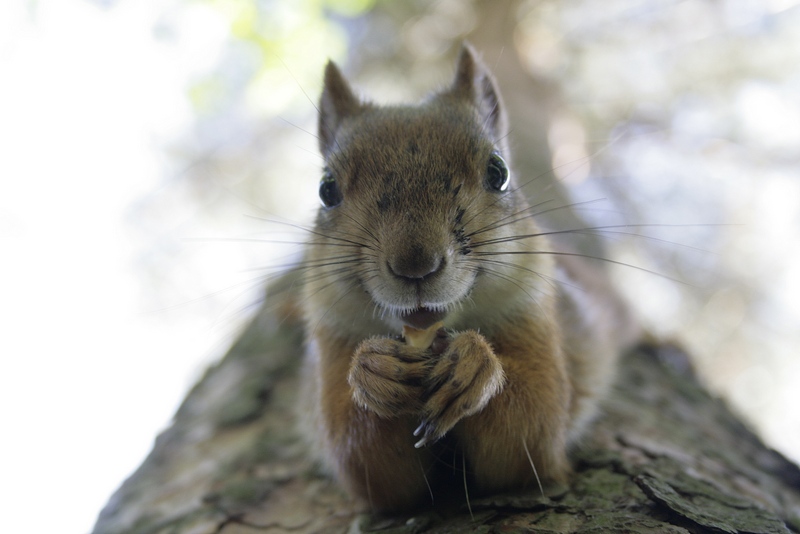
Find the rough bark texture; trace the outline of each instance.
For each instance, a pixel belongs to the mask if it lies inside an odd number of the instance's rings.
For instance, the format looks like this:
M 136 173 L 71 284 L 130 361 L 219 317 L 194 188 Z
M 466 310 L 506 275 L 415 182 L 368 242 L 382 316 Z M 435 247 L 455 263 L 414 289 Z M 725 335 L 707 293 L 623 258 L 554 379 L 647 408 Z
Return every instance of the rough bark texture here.
M 335 483 L 313 469 L 294 428 L 294 408 L 303 333 L 280 287 L 227 355 L 192 390 L 177 413 L 173 425 L 159 437 L 149 458 L 119 489 L 102 512 L 94 529 L 95 534 L 187 534 L 281 532 L 343 532 L 376 531 L 398 533 L 437 532 L 667 532 L 783 533 L 800 531 L 800 468 L 768 448 L 733 415 L 721 401 L 709 395 L 695 379 L 686 355 L 675 346 L 655 345 L 632 352 L 623 359 L 618 383 L 590 437 L 574 454 L 575 474 L 568 488 L 549 488 L 546 498 L 538 491 L 473 499 L 403 517 L 376 517 L 357 509 Z M 283 280 L 282 288 L 291 288 L 291 280 Z

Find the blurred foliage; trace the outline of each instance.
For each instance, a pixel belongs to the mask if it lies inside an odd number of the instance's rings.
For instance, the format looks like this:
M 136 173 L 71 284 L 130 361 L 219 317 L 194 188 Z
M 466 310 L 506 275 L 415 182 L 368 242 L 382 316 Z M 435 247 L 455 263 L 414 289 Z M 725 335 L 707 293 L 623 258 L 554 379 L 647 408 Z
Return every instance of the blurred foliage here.
M 363 15 L 374 6 L 375 0 L 302 0 L 294 2 L 283 1 L 229 0 L 195 0 L 195 2 L 208 5 L 221 17 L 227 27 L 228 39 L 222 71 L 213 72 L 190 89 L 193 101 L 201 114 L 216 111 L 227 112 L 226 106 L 233 104 L 242 96 L 234 88 L 243 89 L 250 104 L 265 114 L 272 114 L 297 101 L 296 96 L 303 93 L 295 86 L 283 87 L 281 78 L 275 76 L 276 71 L 286 70 L 288 63 L 292 65 L 291 74 L 302 88 L 319 73 L 306 70 L 312 63 L 302 59 L 317 56 L 322 51 L 333 57 L 340 58 L 345 52 L 347 40 L 346 28 L 339 24 L 330 23 L 332 19 L 352 19 Z M 228 60 L 240 65 L 240 72 L 230 76 Z M 234 81 L 240 82 L 222 89 L 220 85 Z
M 676 336 L 689 345 L 710 385 L 730 398 L 776 443 L 800 452 L 800 415 L 787 416 L 779 407 L 800 404 L 794 383 L 798 376 L 800 266 L 800 9 L 797 0 L 618 0 L 386 1 L 364 0 L 187 0 L 181 8 L 211 10 L 226 27 L 213 68 L 197 79 L 189 90 L 199 116 L 194 131 L 174 150 L 182 177 L 210 213 L 233 215 L 248 211 L 307 223 L 313 212 L 320 160 L 316 153 L 315 108 L 324 62 L 330 57 L 341 63 L 363 92 L 381 102 L 415 99 L 449 81 L 457 48 L 465 37 L 474 43 L 496 74 L 512 119 L 511 139 L 520 176 L 537 177 L 531 196 L 557 195 L 557 187 L 568 185 L 570 202 L 604 201 L 577 205 L 575 210 L 590 226 L 632 224 L 614 231 L 599 231 L 614 258 L 688 282 L 684 285 L 632 269 L 614 271 L 622 289 L 654 332 Z M 264 248 L 250 249 L 251 265 L 265 265 Z

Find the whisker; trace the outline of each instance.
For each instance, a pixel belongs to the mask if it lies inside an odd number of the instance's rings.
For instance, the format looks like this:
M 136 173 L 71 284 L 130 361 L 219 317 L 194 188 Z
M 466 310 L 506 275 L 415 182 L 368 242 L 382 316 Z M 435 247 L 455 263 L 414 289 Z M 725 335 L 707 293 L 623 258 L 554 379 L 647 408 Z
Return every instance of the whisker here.
M 535 209 L 540 206 L 554 201 L 556 199 L 549 199 L 523 209 L 495 221 L 467 234 L 467 237 L 471 237 L 478 234 L 493 230 L 520 220 L 524 220 L 537 214 L 530 214 L 507 223 L 503 222 L 526 212 Z
M 518 288 L 529 297 L 530 301 L 536 305 L 540 310 L 540 311 L 544 312 L 544 310 L 541 306 L 540 301 L 532 296 L 520 283 L 512 277 L 497 272 L 493 270 L 487 269 L 482 269 L 482 273 L 493 276 L 510 283 L 514 285 Z M 536 288 L 531 289 L 537 289 L 538 292 L 542 292 Z
M 553 276 L 549 276 L 530 268 L 510 261 L 505 261 L 483 257 L 481 258 L 474 258 L 473 261 L 478 262 L 482 265 L 485 263 L 490 263 L 495 265 L 511 267 L 535 275 L 550 284 L 555 289 L 557 284 L 572 287 L 576 289 L 584 289 L 565 281 L 561 280 Z M 533 286 L 529 286 L 533 289 L 537 289 Z
M 381 249 L 379 240 L 371 230 L 359 221 L 352 216 L 345 212 L 342 214 L 354 223 L 361 229 L 364 234 L 371 239 L 375 246 L 370 248 L 380 252 Z
M 334 277 L 338 275 L 344 274 L 351 278 L 357 278 L 359 275 L 370 271 L 370 268 L 366 267 L 353 271 L 353 269 L 349 266 L 345 266 L 334 269 L 322 270 L 319 272 L 310 272 L 300 280 L 304 284 L 310 284 L 326 278 L 332 278 L 331 283 L 335 283 L 337 281 Z
M 152 314 L 165 312 L 173 310 L 210 299 L 214 297 L 235 289 L 241 286 L 255 287 L 263 282 L 264 277 L 258 276 L 241 281 L 229 286 L 207 293 L 200 297 L 193 298 L 180 303 L 166 306 L 145 311 L 144 314 Z M 245 290 L 236 295 L 239 296 L 247 292 Z
M 525 451 L 531 467 L 535 476 L 538 485 L 541 493 L 542 498 L 545 499 L 545 495 L 542 484 L 535 466 L 528 448 L 526 441 L 525 441 L 524 436 L 522 440 L 523 447 Z
M 511 188 L 506 194 L 500 196 L 483 209 L 472 215 L 466 222 L 470 222 L 480 215 L 486 210 L 492 207 L 502 200 L 505 196 L 523 189 L 536 181 L 541 179 L 549 174 L 555 175 L 556 171 L 562 168 L 579 162 L 592 160 L 618 142 L 625 135 L 621 131 L 616 137 L 606 142 L 599 148 L 592 153 L 577 159 L 565 162 L 562 164 L 551 168 L 536 175 L 532 178 L 520 184 L 519 186 Z M 557 178 L 557 181 L 562 181 L 572 173 L 569 173 L 564 176 Z M 570 172 L 576 172 L 575 170 Z
M 434 496 L 431 486 L 429 482 L 427 474 L 418 453 L 416 457 L 426 485 L 431 499 L 431 504 L 433 505 L 435 501 Z
M 480 210 L 478 210 L 469 217 L 467 219 L 463 224 L 466 225 L 480 216 L 486 211 L 494 206 L 508 196 L 511 197 L 515 193 L 521 190 L 525 187 L 551 173 L 555 170 L 551 169 L 535 176 L 517 187 L 509 189 L 505 194 L 499 196 L 492 202 Z
M 316 139 L 320 139 L 318 135 L 288 120 L 281 116 L 277 116 L 278 119 L 302 132 L 307 134 Z M 319 155 L 318 153 L 315 154 Z
M 465 458 L 466 454 L 462 453 L 462 469 L 464 490 L 465 494 L 466 500 L 467 505 L 471 519 L 474 523 L 475 520 L 471 506 L 469 495 L 467 480 Z
M 189 237 L 181 239 L 190 242 L 210 242 L 233 243 L 247 243 L 270 244 L 279 244 L 305 246 L 316 245 L 347 247 L 360 247 L 367 248 L 365 245 L 357 243 L 332 243 L 321 241 L 287 241 L 274 239 L 252 238 L 202 238 Z M 335 237 L 327 236 L 322 236 L 331 239 L 336 239 Z
M 262 271 L 269 269 L 278 270 L 282 272 L 288 269 L 294 269 L 300 271 L 306 271 L 335 265 L 339 265 L 359 263 L 374 263 L 374 260 L 364 260 L 361 256 L 351 255 L 346 255 L 342 256 L 336 256 L 305 261 L 297 263 L 293 263 L 273 265 L 266 267 L 256 267 L 245 270 L 245 272 Z
M 324 158 L 317 150 L 313 150 L 299 145 L 295 145 L 298 149 L 303 151 L 318 158 L 324 162 Z
M 621 236 L 639 238 L 654 242 L 661 243 L 667 245 L 675 246 L 708 254 L 718 255 L 718 253 L 712 250 L 705 249 L 682 243 L 652 236 L 645 235 L 634 232 L 617 231 L 604 228 L 613 228 L 611 227 L 598 227 L 596 228 L 591 228 L 568 230 L 559 231 L 554 233 L 569 234 L 580 234 L 591 235 L 599 237 L 617 236 Z M 668 226 L 681 226 L 679 225 L 631 225 L 635 227 L 640 226 L 644 227 L 649 226 L 653 227 Z
M 693 287 L 692 285 L 685 281 L 668 276 L 662 273 L 631 264 L 603 257 L 586 254 L 568 252 L 552 251 L 506 251 L 504 252 L 472 252 L 478 256 L 509 255 L 539 255 L 568 256 L 579 257 L 601 261 L 630 268 L 660 277 L 686 286 Z
M 323 233 L 315 229 L 307 227 L 294 223 L 252 215 L 248 215 L 248 217 L 257 220 L 292 227 L 323 238 L 344 242 L 352 245 L 366 247 L 366 245 L 357 241 Z M 338 233 L 352 237 L 359 237 L 345 232 L 338 231 Z
M 712 224 L 695 225 L 683 224 L 624 224 L 620 225 L 607 225 L 560 230 L 544 231 L 528 234 L 522 234 L 514 236 L 506 236 L 469 243 L 473 249 L 487 245 L 504 243 L 538 237 L 567 234 L 579 234 L 581 233 L 599 235 L 605 234 L 622 235 L 641 238 L 678 246 L 686 247 L 692 249 L 702 252 L 708 252 L 706 250 L 679 243 L 634 232 L 629 232 L 617 231 L 617 229 L 640 228 L 685 228 L 715 226 L 725 226 L 725 224 L 718 225 Z
M 486 231 L 494 230 L 506 226 L 510 225 L 528 218 L 532 218 L 563 209 L 573 209 L 577 207 L 604 201 L 607 199 L 596 199 L 592 200 L 567 204 L 532 213 L 509 221 L 512 217 L 516 217 L 524 212 L 533 210 L 543 205 L 553 201 L 556 199 L 551 199 L 537 204 L 500 219 L 491 225 L 467 235 L 470 237 Z
M 346 297 L 348 297 L 353 289 L 359 287 L 359 283 L 357 277 L 353 276 L 349 283 L 350 287 L 345 291 L 343 292 L 341 296 L 334 301 L 320 318 L 315 326 L 311 330 L 311 337 L 314 337 L 317 329 L 327 316 L 336 306 L 340 302 Z M 330 283 L 337 282 L 336 280 Z
M 364 472 L 365 480 L 367 491 L 368 502 L 370 509 L 374 509 L 374 505 L 372 493 L 371 488 L 369 472 L 369 462 L 363 462 L 364 466 Z
M 311 98 L 280 56 L 276 56 L 294 82 L 316 112 L 316 115 L 322 126 L 327 130 L 337 149 L 335 152 L 331 151 L 331 154 L 335 160 L 339 159 L 339 152 L 341 148 L 336 140 L 335 133 L 325 121 L 324 116 L 315 101 Z M 320 136 L 311 134 L 318 140 Z M 340 160 L 336 162 L 341 164 Z M 322 158 L 326 158 L 324 154 Z

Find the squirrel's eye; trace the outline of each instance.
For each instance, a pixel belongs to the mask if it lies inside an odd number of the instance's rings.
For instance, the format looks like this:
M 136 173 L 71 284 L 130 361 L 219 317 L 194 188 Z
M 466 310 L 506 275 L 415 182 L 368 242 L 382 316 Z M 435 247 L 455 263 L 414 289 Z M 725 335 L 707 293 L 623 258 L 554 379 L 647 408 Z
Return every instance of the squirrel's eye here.
M 322 205 L 327 208 L 331 208 L 339 205 L 342 201 L 342 195 L 340 190 L 332 173 L 329 169 L 325 169 L 324 173 L 321 180 L 319 188 L 319 195 Z
M 490 189 L 497 192 L 502 192 L 507 189 L 509 182 L 509 170 L 504 160 L 497 152 L 493 152 L 490 156 L 487 169 L 486 182 Z

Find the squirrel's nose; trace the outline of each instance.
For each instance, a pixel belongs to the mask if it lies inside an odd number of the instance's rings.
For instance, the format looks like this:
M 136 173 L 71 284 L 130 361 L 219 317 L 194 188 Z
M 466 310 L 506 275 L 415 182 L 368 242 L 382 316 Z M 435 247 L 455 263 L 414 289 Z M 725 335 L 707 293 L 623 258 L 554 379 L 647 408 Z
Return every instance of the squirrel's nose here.
M 442 255 L 435 252 L 427 251 L 420 246 L 412 246 L 408 250 L 391 256 L 387 261 L 388 269 L 395 277 L 415 282 L 417 282 L 437 272 L 442 268 L 444 263 Z

